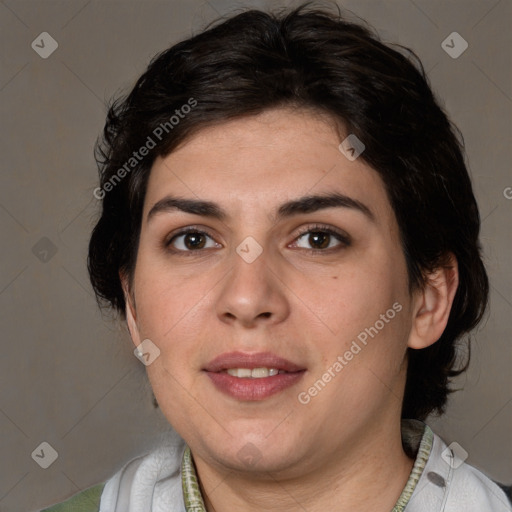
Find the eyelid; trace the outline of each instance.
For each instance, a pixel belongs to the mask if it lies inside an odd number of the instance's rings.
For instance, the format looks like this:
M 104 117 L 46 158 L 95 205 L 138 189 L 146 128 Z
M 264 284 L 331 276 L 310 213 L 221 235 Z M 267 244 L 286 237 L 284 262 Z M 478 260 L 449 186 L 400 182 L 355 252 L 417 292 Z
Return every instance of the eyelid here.
M 325 232 L 337 238 L 341 246 L 347 246 L 351 244 L 351 239 L 349 235 L 342 231 L 328 225 L 316 224 L 303 226 L 295 236 L 291 243 L 295 243 L 299 238 L 308 233 L 313 232 Z M 176 238 L 191 232 L 205 235 L 211 238 L 214 242 L 218 244 L 210 231 L 204 227 L 196 225 L 191 225 L 179 229 L 173 232 L 163 240 L 164 249 L 170 250 L 171 242 Z M 172 249 L 173 252 L 183 254 L 189 254 L 202 252 L 204 249 L 184 251 L 179 249 Z M 337 248 L 337 247 L 326 249 L 301 249 L 311 252 L 328 252 Z
M 201 226 L 195 225 L 190 225 L 174 231 L 164 238 L 162 242 L 163 249 L 174 254 L 184 255 L 186 256 L 203 253 L 206 249 L 200 249 L 195 251 L 191 250 L 186 251 L 179 249 L 177 249 L 172 246 L 172 242 L 177 238 L 191 232 L 205 235 L 212 239 L 217 245 L 218 243 L 210 231 L 206 228 Z
M 299 232 L 295 237 L 292 243 L 294 243 L 305 234 L 312 232 L 324 232 L 334 236 L 341 242 L 341 245 L 349 246 L 352 242 L 351 238 L 348 234 L 343 231 L 333 227 L 326 225 L 316 223 L 313 225 L 308 225 L 302 228 Z M 332 249 L 336 249 L 336 247 L 328 249 L 304 249 L 308 251 L 318 252 L 328 252 Z
M 202 226 L 198 225 L 190 225 L 182 228 L 178 228 L 178 229 L 172 232 L 167 236 L 166 236 L 164 240 L 164 244 L 167 245 L 175 238 L 184 234 L 191 232 L 205 234 L 213 239 L 214 237 L 210 231 L 206 228 Z

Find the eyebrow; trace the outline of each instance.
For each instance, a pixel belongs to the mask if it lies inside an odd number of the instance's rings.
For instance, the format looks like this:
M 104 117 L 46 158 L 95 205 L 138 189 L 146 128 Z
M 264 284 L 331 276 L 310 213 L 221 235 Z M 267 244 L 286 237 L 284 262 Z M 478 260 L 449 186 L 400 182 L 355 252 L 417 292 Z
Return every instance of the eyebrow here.
M 360 212 L 366 216 L 370 221 L 375 222 L 375 217 L 371 210 L 363 203 L 346 195 L 335 192 L 325 194 L 304 196 L 293 200 L 288 201 L 279 206 L 276 215 L 271 216 L 277 221 L 300 214 L 306 214 L 329 208 L 349 208 Z M 207 217 L 221 221 L 225 221 L 229 216 L 225 210 L 216 203 L 210 201 L 191 199 L 187 199 L 170 196 L 167 196 L 156 202 L 148 213 L 146 223 L 159 213 L 176 211 L 180 211 L 201 216 Z

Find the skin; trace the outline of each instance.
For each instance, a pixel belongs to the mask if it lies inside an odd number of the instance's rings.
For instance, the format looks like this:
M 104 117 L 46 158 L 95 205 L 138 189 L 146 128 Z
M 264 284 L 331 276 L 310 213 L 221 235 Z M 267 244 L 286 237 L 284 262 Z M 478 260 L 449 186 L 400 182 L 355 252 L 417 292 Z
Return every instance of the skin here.
M 350 162 L 337 147 L 344 138 L 332 118 L 305 110 L 274 109 L 258 115 L 234 120 L 200 130 L 170 155 L 156 160 L 151 171 L 144 206 L 139 249 L 132 288 L 121 274 L 127 302 L 127 323 L 135 347 L 148 337 L 160 350 L 160 356 L 145 368 L 163 414 L 191 448 L 208 511 L 321 510 L 390 512 L 409 477 L 414 462 L 402 451 L 400 432 L 400 412 L 405 383 L 407 346 L 418 350 L 435 342 L 444 330 L 458 282 L 456 262 L 431 274 L 425 288 L 409 294 L 406 264 L 399 239 L 398 225 L 379 175 L 360 158 Z M 262 401 L 239 401 L 220 392 L 201 369 L 216 356 L 236 350 L 249 353 L 270 351 L 307 369 L 299 383 Z M 373 221 L 355 208 L 337 207 L 277 220 L 273 215 L 281 203 L 306 195 L 334 192 L 342 193 L 367 205 L 374 217 Z M 325 387 L 305 405 L 296 398 L 313 385 L 364 330 L 374 324 L 397 302 L 403 307 Z M 217 202 L 229 215 L 222 221 L 175 210 L 157 213 L 147 222 L 147 214 L 154 204 L 167 195 Z M 166 248 L 163 243 L 187 225 L 208 231 L 202 250 L 190 249 L 183 235 Z M 349 236 L 349 246 L 330 236 L 324 246 L 299 230 L 319 223 Z M 234 250 L 248 235 L 256 239 L 264 252 L 249 264 Z M 257 456 L 250 465 L 239 453 L 250 443 Z

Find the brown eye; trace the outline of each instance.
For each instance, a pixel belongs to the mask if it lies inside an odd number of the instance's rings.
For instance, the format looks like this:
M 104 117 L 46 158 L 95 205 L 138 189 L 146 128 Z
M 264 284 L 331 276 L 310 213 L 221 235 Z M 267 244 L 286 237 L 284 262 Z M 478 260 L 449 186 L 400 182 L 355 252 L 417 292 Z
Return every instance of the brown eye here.
M 206 238 L 203 234 L 199 233 L 187 233 L 184 237 L 183 241 L 185 246 L 186 247 L 191 250 L 200 249 L 204 247 L 206 243 Z
M 317 227 L 315 226 L 305 231 L 297 237 L 294 243 L 296 246 L 313 251 L 327 252 L 328 249 L 342 248 L 350 245 L 350 238 L 342 233 L 339 233 L 330 228 Z
M 319 232 L 311 232 L 308 237 L 308 241 L 314 248 L 319 249 L 323 249 L 328 247 L 331 236 L 330 234 Z
M 195 229 L 187 229 L 189 230 L 184 230 L 172 237 L 166 245 L 172 247 L 173 250 L 177 252 L 192 252 L 201 250 L 206 248 L 210 248 L 220 246 L 220 244 L 216 244 L 208 234 L 202 231 Z

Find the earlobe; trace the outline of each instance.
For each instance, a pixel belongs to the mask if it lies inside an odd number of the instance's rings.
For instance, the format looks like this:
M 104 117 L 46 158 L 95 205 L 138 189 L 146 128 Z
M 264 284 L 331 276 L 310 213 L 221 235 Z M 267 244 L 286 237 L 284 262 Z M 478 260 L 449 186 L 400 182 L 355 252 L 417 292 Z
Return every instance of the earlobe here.
M 427 282 L 422 290 L 415 291 L 415 299 L 411 332 L 409 337 L 408 346 L 414 349 L 421 349 L 430 346 L 440 338 L 446 327 L 459 281 L 457 260 L 451 252 L 447 259 L 446 265 L 440 267 L 427 276 Z

